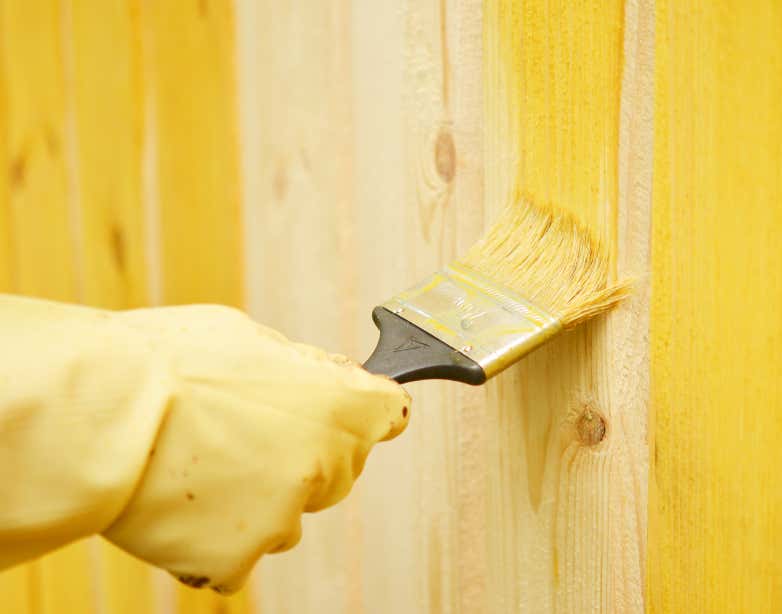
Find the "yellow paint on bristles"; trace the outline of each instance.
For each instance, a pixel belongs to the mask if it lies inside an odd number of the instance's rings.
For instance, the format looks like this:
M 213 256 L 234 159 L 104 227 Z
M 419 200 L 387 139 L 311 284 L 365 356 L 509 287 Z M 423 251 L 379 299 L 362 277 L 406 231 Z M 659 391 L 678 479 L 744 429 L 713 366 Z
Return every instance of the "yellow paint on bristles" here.
M 571 328 L 613 307 L 629 293 L 630 285 L 627 281 L 609 284 L 609 262 L 607 252 L 602 245 L 584 225 L 571 214 L 552 206 L 533 203 L 530 198 L 524 198 L 505 209 L 499 218 L 470 250 L 460 262 L 520 295 L 559 318 L 563 328 Z

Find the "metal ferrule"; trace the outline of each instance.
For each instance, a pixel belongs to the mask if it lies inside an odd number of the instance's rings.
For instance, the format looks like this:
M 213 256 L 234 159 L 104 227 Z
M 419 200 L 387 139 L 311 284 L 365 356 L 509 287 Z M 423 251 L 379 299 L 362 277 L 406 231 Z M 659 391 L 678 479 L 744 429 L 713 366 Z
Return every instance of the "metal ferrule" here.
M 505 287 L 500 286 L 470 268 L 458 265 L 450 265 L 410 289 L 395 296 L 382 306 L 399 315 L 475 361 L 484 369 L 487 379 L 501 371 L 563 329 L 559 319 Z

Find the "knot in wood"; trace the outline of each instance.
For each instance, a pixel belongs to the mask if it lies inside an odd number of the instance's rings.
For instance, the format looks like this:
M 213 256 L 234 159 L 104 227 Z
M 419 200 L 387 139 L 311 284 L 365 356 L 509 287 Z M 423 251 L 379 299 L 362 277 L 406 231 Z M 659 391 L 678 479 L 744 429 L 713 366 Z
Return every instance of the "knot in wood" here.
M 272 182 L 272 190 L 274 197 L 277 201 L 282 201 L 286 198 L 288 191 L 288 173 L 286 163 L 281 160 L 277 163 Z
M 21 153 L 12 160 L 9 166 L 9 184 L 12 189 L 19 189 L 24 186 L 27 170 L 26 158 Z
M 444 182 L 449 183 L 453 180 L 455 174 L 456 158 L 455 146 L 453 138 L 450 132 L 443 128 L 438 133 L 435 144 L 435 166 L 438 174 Z
M 587 406 L 578 418 L 576 422 L 576 429 L 579 440 L 583 445 L 592 446 L 599 444 L 605 438 L 606 432 L 606 423 L 604 418 L 598 413 L 594 411 L 591 407 Z

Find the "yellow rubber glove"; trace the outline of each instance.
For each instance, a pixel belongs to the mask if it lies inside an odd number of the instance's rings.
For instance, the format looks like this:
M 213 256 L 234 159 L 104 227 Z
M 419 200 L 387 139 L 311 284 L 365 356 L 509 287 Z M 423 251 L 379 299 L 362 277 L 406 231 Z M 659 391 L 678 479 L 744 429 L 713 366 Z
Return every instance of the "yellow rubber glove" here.
M 239 588 L 260 556 L 294 547 L 301 535 L 300 514 L 329 507 L 347 495 L 374 443 L 398 435 L 407 424 L 410 399 L 403 389 L 391 380 L 370 374 L 344 358 L 289 341 L 231 308 L 201 305 L 113 312 L 30 299 L 0 295 L 0 532 L 0 570 L 80 538 L 98 532 L 133 555 L 168 570 L 185 583 L 229 593 Z

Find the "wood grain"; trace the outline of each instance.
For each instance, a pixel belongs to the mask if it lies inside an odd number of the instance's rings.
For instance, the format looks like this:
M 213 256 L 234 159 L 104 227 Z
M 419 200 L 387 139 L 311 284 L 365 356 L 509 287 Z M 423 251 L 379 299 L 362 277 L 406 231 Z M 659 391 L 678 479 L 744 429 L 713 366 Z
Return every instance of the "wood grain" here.
M 352 496 L 335 509 L 307 519 L 301 547 L 263 562 L 250 591 L 230 600 L 185 588 L 93 540 L 0 575 L 0 603 L 12 612 L 192 613 L 603 612 L 774 612 L 782 607 L 780 480 L 774 471 L 780 434 L 782 258 L 774 240 L 782 224 L 782 125 L 776 104 L 782 96 L 782 14 L 774 2 L 622 1 L 429 0 L 396 4 L 334 0 L 297 4 L 247 0 L 175 3 L 39 1 L 0 4 L 0 289 L 114 307 L 161 302 L 219 301 L 249 306 L 254 315 L 293 337 L 362 359 L 375 340 L 370 307 L 461 253 L 509 200 L 523 192 L 573 211 L 605 241 L 616 263 L 615 277 L 635 276 L 635 295 L 616 312 L 545 347 L 483 390 L 436 383 L 413 384 L 414 420 L 402 438 L 377 448 Z M 646 542 L 650 395 L 654 409 L 651 501 Z
M 72 104 L 75 123 L 75 187 L 81 213 L 80 258 L 82 269 L 82 300 L 89 304 L 112 308 L 128 308 L 147 303 L 147 278 L 143 236 L 144 220 L 141 193 L 142 142 L 144 133 L 141 32 L 140 15 L 130 3 L 116 1 L 99 3 L 68 2 L 67 35 L 73 84 Z
M 35 611 L 37 600 L 38 584 L 34 576 L 38 569 L 31 564 L 26 564 L 4 571 L 0 575 L 0 599 L 9 612 L 17 612 L 24 614 Z
M 141 180 L 141 169 L 144 127 L 143 104 L 141 26 L 138 12 L 129 4 L 121 2 L 104 2 L 99 5 L 68 1 L 65 6 L 64 33 L 68 62 L 70 102 L 73 119 L 73 150 L 75 155 L 71 187 L 79 210 L 78 257 L 81 285 L 80 300 L 87 304 L 111 308 L 130 308 L 147 304 L 147 284 Z M 151 568 L 107 543 L 100 541 L 91 545 L 90 571 L 95 589 L 97 611 L 121 614 L 153 611 L 155 599 Z
M 356 120 L 359 199 L 357 205 L 361 254 L 360 312 L 368 314 L 373 306 L 451 260 L 480 234 L 483 208 L 482 112 L 482 3 L 468 2 L 407 2 L 400 15 L 375 22 L 370 8 L 357 13 L 355 46 Z M 364 611 L 486 612 L 483 489 L 485 481 L 482 417 L 483 391 L 440 382 L 410 384 L 414 417 L 406 434 L 375 451 L 359 489 L 361 498 L 365 565 Z M 367 356 L 377 339 L 376 330 L 361 323 L 361 356 Z M 400 49 L 376 48 L 375 40 L 393 41 Z M 377 65 L 391 68 L 377 75 Z M 392 146 L 380 150 L 377 140 Z M 377 233 L 378 222 L 389 232 Z
M 334 1 L 294 8 L 277 3 L 241 4 L 240 33 L 243 138 L 248 292 L 253 314 L 291 336 L 357 357 L 367 356 L 377 336 L 369 318 L 372 306 L 453 257 L 458 247 L 479 233 L 482 180 L 481 153 L 481 3 L 411 2 L 399 6 Z M 294 551 L 265 560 L 254 584 L 263 608 L 276 612 L 352 612 L 457 611 L 483 599 L 483 572 L 478 557 L 462 554 L 482 547 L 479 485 L 480 479 L 458 480 L 470 435 L 459 439 L 459 428 L 480 416 L 452 386 L 431 383 L 410 387 L 421 410 L 408 434 L 374 452 L 353 495 L 336 508 L 306 520 L 302 544 Z M 275 84 L 275 96 L 267 95 L 269 83 Z
M 148 138 L 152 141 L 145 171 L 146 193 L 154 219 L 148 221 L 146 228 L 157 244 L 148 246 L 147 254 L 157 254 L 160 261 L 159 270 L 152 273 L 152 291 L 165 304 L 208 302 L 242 306 L 244 297 L 239 172 L 239 147 L 237 109 L 235 17 L 233 3 L 200 0 L 186 3 L 144 3 L 141 14 L 146 48 L 144 74 L 149 93 L 147 112 L 152 125 Z M 159 606 L 188 614 L 242 614 L 251 608 L 247 591 L 230 598 L 221 597 L 210 591 L 197 591 L 178 585 L 171 596 L 171 578 L 158 580 Z
M 0 290 L 7 292 L 12 290 L 14 280 L 13 235 L 12 220 L 10 206 L 10 178 L 13 173 L 13 167 L 10 163 L 11 159 L 9 155 L 10 118 L 8 101 L 9 93 L 5 67 L 6 57 L 6 49 L 3 45 L 0 49 L 0 111 Z M 4 11 L 0 10 L 0 31 L 5 31 L 7 18 Z
M 201 0 L 184 3 L 154 2 L 144 4 L 143 18 L 150 47 L 151 62 L 149 75 L 156 136 L 157 190 L 159 213 L 162 300 L 166 303 L 213 302 L 236 305 L 243 304 L 241 227 L 237 135 L 234 12 L 232 3 Z
M 4 103 L 4 156 L 3 188 L 9 241 L 5 253 L 7 290 L 61 300 L 77 300 L 79 296 L 76 240 L 78 213 L 69 181 L 69 171 L 72 167 L 72 134 L 69 130 L 67 79 L 68 71 L 62 7 L 55 0 L 45 0 L 37 3 L 0 2 L 0 56 Z M 63 549 L 32 564 L 4 574 L 2 600 L 45 614 L 61 611 L 90 611 L 93 603 L 89 546 L 83 543 Z
M 652 149 L 652 96 L 653 8 L 650 2 L 594 4 L 583 2 L 528 3 L 488 2 L 486 20 L 487 96 L 486 199 L 491 213 L 521 193 L 566 208 L 585 220 L 616 256 L 617 275 L 639 275 L 634 296 L 612 314 L 556 340 L 489 385 L 492 469 L 489 473 L 489 579 L 494 612 L 643 612 L 646 518 L 648 361 L 647 344 L 649 237 Z
M 655 414 L 653 472 L 656 489 L 650 510 L 649 599 L 652 612 L 773 612 L 782 610 L 782 479 L 779 472 L 782 404 L 782 253 L 778 239 L 782 226 L 782 118 L 778 106 L 782 93 L 782 8 L 777 2 L 669 2 L 658 2 L 657 108 L 653 230 L 652 377 Z
M 0 18 L 3 80 L 5 89 L 6 133 L 6 191 L 12 237 L 11 257 L 14 267 L 13 283 L 15 291 L 58 299 L 73 299 L 77 292 L 74 245 L 70 230 L 73 217 L 68 200 L 65 72 L 61 8 L 56 0 L 43 0 L 37 3 L 4 2 L 0 7 L 2 14 Z
M 9 237 L 1 268 L 5 289 L 116 308 L 137 306 L 157 298 L 153 279 L 168 302 L 208 300 L 237 304 L 241 299 L 240 221 L 238 215 L 237 141 L 234 124 L 233 23 L 229 6 L 200 3 L 187 15 L 170 6 L 150 11 L 152 5 L 120 2 L 86 3 L 64 2 L 2 3 L 2 50 L 3 166 L 1 230 Z M 1 576 L 2 601 L 20 612 L 111 612 L 172 612 L 176 605 L 174 581 L 109 546 L 90 539 Z M 247 612 L 250 605 L 246 593 L 230 600 L 187 589 L 178 593 L 183 612 Z M 146 254 L 162 254 L 162 276 L 157 258 L 147 263 Z
M 295 5 L 270 1 L 238 3 L 243 169 L 248 302 L 251 314 L 293 338 L 333 350 L 355 355 L 354 321 L 359 316 L 355 302 L 356 235 L 353 188 L 353 136 L 351 87 L 351 4 L 345 1 L 313 2 Z M 253 586 L 262 611 L 296 614 L 323 611 L 347 612 L 353 607 L 363 574 L 354 537 L 357 530 L 351 499 L 335 508 L 303 519 L 303 542 L 292 552 L 266 557 L 256 574 Z

